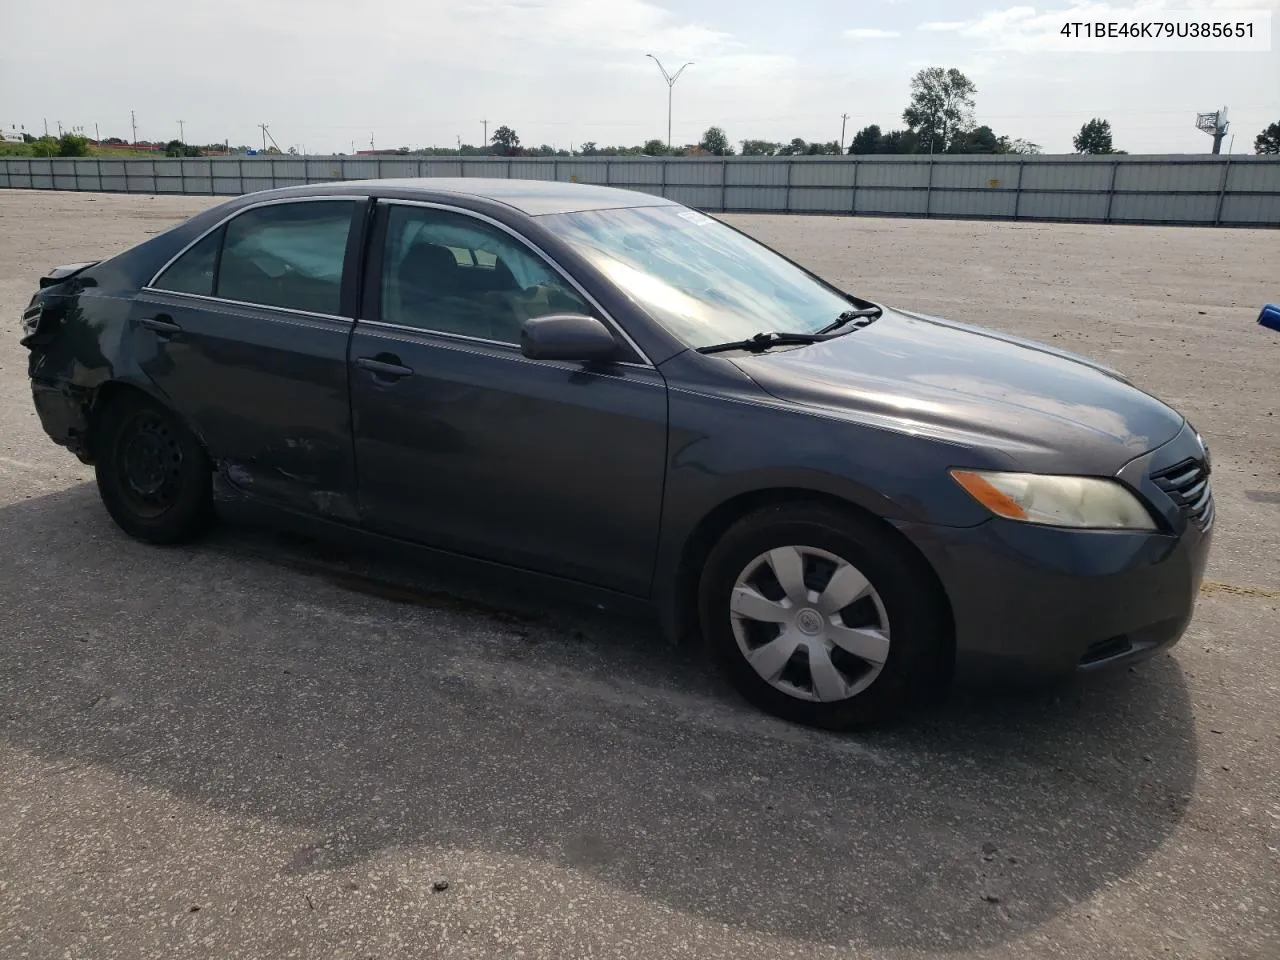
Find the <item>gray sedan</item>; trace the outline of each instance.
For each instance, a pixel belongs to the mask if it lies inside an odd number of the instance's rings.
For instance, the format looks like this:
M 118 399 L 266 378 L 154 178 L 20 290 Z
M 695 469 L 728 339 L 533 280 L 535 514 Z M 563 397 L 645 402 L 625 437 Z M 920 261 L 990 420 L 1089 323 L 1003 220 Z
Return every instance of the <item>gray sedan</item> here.
M 701 634 L 742 694 L 765 709 L 804 723 L 843 729 L 877 719 L 954 678 L 1053 677 L 1131 662 L 1176 642 L 1190 619 L 1215 520 L 1204 441 L 1181 415 L 1105 367 L 1039 344 L 889 306 L 837 288 L 718 220 L 649 194 L 563 183 L 432 179 L 339 183 L 240 196 L 110 259 L 51 270 L 23 317 L 34 401 L 48 436 L 94 466 L 105 508 L 127 533 L 158 544 L 188 540 L 207 528 L 217 506 L 314 533 L 400 548 L 573 591 L 607 606 L 647 609 L 674 640 Z

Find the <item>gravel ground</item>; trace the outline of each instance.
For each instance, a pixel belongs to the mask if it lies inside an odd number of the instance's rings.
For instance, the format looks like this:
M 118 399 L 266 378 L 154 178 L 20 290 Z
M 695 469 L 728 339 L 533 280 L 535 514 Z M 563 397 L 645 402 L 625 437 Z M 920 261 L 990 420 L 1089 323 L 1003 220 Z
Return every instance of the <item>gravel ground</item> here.
M 1220 532 L 1194 625 L 1173 652 L 1130 671 L 1047 692 L 952 701 L 886 730 L 846 738 L 794 728 L 746 708 L 689 653 L 669 650 L 651 628 L 428 571 L 226 525 L 199 546 L 161 551 L 126 540 L 100 509 L 87 469 L 44 438 L 32 411 L 15 321 L 43 268 L 124 249 L 211 200 L 0 191 L 0 313 L 13 325 L 0 341 L 0 957 L 707 957 L 1276 958 L 1280 952 L 1280 417 L 1276 417 L 1280 338 L 1254 324 L 1261 302 L 1280 299 L 1280 232 L 751 216 L 731 219 L 830 278 L 875 298 L 1048 340 L 1120 367 L 1191 416 L 1214 449 Z

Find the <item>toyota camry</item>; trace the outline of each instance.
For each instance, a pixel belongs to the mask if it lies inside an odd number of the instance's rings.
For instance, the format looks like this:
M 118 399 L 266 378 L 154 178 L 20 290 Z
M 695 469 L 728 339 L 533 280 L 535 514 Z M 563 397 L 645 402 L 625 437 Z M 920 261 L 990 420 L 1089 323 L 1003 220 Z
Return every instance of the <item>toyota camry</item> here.
M 51 269 L 22 317 L 34 403 L 47 435 L 93 467 L 106 511 L 127 534 L 159 545 L 191 540 L 208 527 L 218 505 L 327 535 L 381 543 L 576 590 L 604 605 L 646 607 L 673 640 L 702 636 L 740 692 L 760 707 L 799 722 L 842 729 L 873 721 L 952 680 L 1066 676 L 1132 662 L 1174 644 L 1189 622 L 1215 522 L 1207 448 L 1188 420 L 1111 369 L 1042 344 L 892 306 L 837 287 L 721 221 L 651 194 L 570 183 L 465 178 L 348 182 L 284 189 L 234 198 L 107 260 Z

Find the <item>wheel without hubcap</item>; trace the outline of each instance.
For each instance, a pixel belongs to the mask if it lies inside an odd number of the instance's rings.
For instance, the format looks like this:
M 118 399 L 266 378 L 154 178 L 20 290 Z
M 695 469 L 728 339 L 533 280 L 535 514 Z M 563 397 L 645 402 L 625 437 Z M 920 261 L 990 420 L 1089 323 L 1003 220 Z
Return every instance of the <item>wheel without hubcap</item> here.
M 193 434 L 177 416 L 152 400 L 132 393 L 112 397 L 100 414 L 94 434 L 94 451 L 97 482 L 104 503 L 115 522 L 130 535 L 151 543 L 178 543 L 202 533 L 212 519 L 211 465 L 208 456 Z
M 763 680 L 789 696 L 811 701 L 832 702 L 854 697 L 876 681 L 888 657 L 890 646 L 889 620 L 883 601 L 865 575 L 851 563 L 829 551 L 809 546 L 782 546 L 761 554 L 748 564 L 735 581 L 730 600 L 730 620 L 734 638 L 747 662 Z

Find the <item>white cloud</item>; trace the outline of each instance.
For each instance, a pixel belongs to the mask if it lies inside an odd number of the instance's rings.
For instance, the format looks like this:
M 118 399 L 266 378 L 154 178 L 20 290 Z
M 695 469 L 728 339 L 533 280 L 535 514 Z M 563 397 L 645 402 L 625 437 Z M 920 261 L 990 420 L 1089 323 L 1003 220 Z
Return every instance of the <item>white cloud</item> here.
M 844 37 L 852 39 L 887 39 L 899 37 L 900 33 L 897 31 L 878 28 L 852 28 L 844 31 Z
M 940 32 L 959 31 L 965 28 L 968 24 L 964 21 L 932 21 L 920 24 L 918 29 L 926 31 L 935 31 Z

